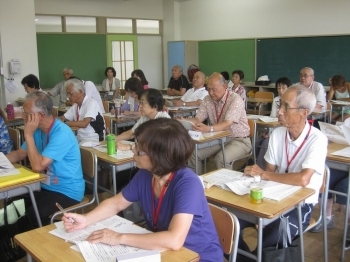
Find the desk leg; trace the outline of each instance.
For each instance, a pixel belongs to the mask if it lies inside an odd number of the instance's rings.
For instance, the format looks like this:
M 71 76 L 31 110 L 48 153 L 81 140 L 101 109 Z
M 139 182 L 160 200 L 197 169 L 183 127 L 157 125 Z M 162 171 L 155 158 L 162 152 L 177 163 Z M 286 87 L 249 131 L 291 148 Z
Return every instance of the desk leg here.
M 25 186 L 27 189 L 30 195 L 32 203 L 35 213 L 39 227 L 42 227 L 42 225 L 40 217 L 36 203 L 34 195 L 32 190 L 30 186 L 26 185 Z
M 224 147 L 224 139 L 220 139 L 221 141 L 222 152 L 223 154 L 224 168 L 226 168 L 226 159 Z
M 26 259 L 27 262 L 32 262 L 33 260 L 32 261 L 32 256 L 28 253 L 26 253 L 26 257 L 27 261 Z
M 195 144 L 195 172 L 197 175 L 201 175 L 202 174 L 198 174 L 198 146 L 199 145 Z
M 302 202 L 297 205 L 298 213 L 299 230 L 300 243 L 301 259 L 301 260 L 299 261 L 304 262 L 304 247 L 303 234 L 302 217 L 301 207 L 303 204 L 303 202 Z
M 116 177 L 117 173 L 116 175 L 116 169 L 114 165 L 110 165 L 111 175 L 112 173 L 113 189 L 113 194 L 116 195 L 117 193 L 117 188 Z
M 263 220 L 264 219 L 260 218 L 258 220 L 258 230 L 257 247 L 257 261 L 260 262 L 262 261 L 262 246 L 263 230 Z
M 349 208 L 350 190 L 350 177 L 348 183 L 347 201 L 345 216 L 344 229 L 343 241 L 342 246 L 341 261 L 343 262 L 345 257 L 346 244 L 346 240 L 348 225 L 348 214 Z M 350 169 L 349 171 L 349 178 L 350 176 Z

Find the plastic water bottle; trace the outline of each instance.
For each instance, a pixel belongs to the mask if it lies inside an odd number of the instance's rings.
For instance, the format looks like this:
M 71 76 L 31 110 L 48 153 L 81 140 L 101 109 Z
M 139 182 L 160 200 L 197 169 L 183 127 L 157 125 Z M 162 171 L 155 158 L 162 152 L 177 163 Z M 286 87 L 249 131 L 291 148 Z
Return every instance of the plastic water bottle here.
M 117 117 L 121 115 L 121 105 L 120 101 L 116 101 L 115 104 L 115 117 Z
M 261 184 L 261 177 L 259 176 L 254 176 L 254 181 L 250 187 L 250 202 L 254 204 L 258 204 L 262 203 L 263 199 L 263 188 Z
M 108 155 L 112 155 L 116 153 L 116 152 L 115 135 L 113 134 L 109 134 L 106 136 L 107 146 L 107 153 Z
M 15 119 L 15 114 L 13 105 L 9 102 L 8 103 L 5 111 L 7 112 L 7 118 L 10 119 Z

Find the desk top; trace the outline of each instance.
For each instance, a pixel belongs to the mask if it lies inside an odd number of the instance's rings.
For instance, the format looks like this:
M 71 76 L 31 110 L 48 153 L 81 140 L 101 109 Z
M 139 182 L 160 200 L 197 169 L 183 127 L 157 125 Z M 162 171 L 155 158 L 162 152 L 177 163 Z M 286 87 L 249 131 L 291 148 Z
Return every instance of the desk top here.
M 341 106 L 350 106 L 350 102 L 349 101 L 335 100 L 329 100 L 329 103 L 330 101 L 332 105 Z
M 48 261 L 52 262 L 61 261 L 84 261 L 82 254 L 70 248 L 71 244 L 49 233 L 49 232 L 57 227 L 53 224 L 39 228 L 15 236 L 15 242 L 31 255 L 35 261 Z M 166 251 L 161 253 L 161 262 L 167 262 L 188 261 L 190 262 L 199 261 L 199 255 L 191 250 L 182 247 L 179 251 Z
M 280 215 L 284 212 L 294 207 L 300 202 L 304 200 L 315 193 L 315 190 L 308 188 L 302 188 L 297 191 L 291 195 L 285 198 L 280 201 L 275 201 L 267 199 L 263 199 L 263 202 L 260 204 L 254 204 L 250 203 L 249 194 L 244 195 L 240 196 L 230 191 L 225 190 L 216 186 L 212 186 L 211 188 L 205 190 L 205 194 L 209 202 L 218 203 L 228 207 L 231 207 L 252 215 L 263 218 L 274 218 Z M 205 176 L 210 174 L 210 173 L 202 175 Z
M 329 160 L 340 162 L 342 162 L 346 164 L 350 165 L 350 158 L 340 156 L 332 155 L 330 154 L 334 152 L 345 148 L 349 146 L 348 145 L 340 144 L 329 142 L 328 147 L 326 159 Z
M 219 139 L 225 137 L 231 136 L 231 132 L 227 131 L 218 131 L 220 132 L 216 132 L 210 133 L 211 132 L 203 133 L 204 139 L 198 140 L 194 140 L 195 144 L 199 144 L 208 142 L 214 140 Z
M 273 101 L 273 99 L 259 98 L 253 98 L 247 97 L 247 102 L 260 103 L 272 103 Z
M 277 121 L 275 122 L 265 122 L 260 120 L 256 120 L 256 124 L 259 126 L 266 127 L 278 127 L 282 125 Z

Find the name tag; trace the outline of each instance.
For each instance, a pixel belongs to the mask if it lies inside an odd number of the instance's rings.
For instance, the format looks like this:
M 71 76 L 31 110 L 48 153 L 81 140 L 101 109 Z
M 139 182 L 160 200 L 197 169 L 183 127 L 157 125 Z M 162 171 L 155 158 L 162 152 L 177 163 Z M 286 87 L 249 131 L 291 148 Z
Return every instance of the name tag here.
M 204 138 L 201 132 L 189 130 L 189 134 L 193 140 L 199 140 Z
M 109 92 L 108 91 L 108 95 L 112 96 L 114 93 L 113 91 Z

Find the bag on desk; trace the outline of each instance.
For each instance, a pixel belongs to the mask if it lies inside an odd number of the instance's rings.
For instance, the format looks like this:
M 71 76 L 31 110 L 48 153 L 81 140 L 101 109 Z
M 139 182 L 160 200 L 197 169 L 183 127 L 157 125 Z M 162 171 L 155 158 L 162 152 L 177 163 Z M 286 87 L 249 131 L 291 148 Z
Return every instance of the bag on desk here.
M 0 261 L 5 262 L 9 262 L 16 261 L 20 259 L 26 255 L 25 251 L 15 244 L 14 239 L 14 235 L 21 233 L 31 230 L 33 227 L 30 222 L 28 218 L 20 213 L 15 202 L 13 202 L 7 197 L 4 201 L 4 224 L 0 226 Z M 11 224 L 9 222 L 9 218 L 14 216 L 18 216 L 15 222 Z M 9 215 L 12 211 L 14 214 Z
M 300 239 L 299 237 L 292 242 L 291 239 L 288 217 L 280 217 L 279 235 L 278 240 L 276 246 L 268 247 L 263 249 L 262 256 L 262 262 L 291 262 L 300 261 L 301 252 L 300 251 Z M 283 243 L 282 246 L 278 244 L 282 236 Z

